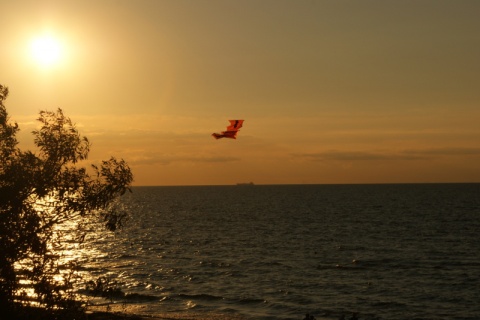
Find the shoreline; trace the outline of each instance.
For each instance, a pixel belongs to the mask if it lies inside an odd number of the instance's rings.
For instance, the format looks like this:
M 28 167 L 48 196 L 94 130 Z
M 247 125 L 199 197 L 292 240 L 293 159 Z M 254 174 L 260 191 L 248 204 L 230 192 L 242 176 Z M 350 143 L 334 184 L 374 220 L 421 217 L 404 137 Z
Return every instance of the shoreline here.
M 135 304 L 131 305 L 115 304 L 107 306 L 88 306 L 86 313 L 86 319 L 91 320 L 119 320 L 123 319 L 132 320 L 246 320 L 248 318 L 238 315 L 210 312 L 197 312 L 189 310 L 181 311 L 149 312 L 147 306 Z M 107 308 L 109 310 L 101 310 Z
M 222 314 L 204 313 L 169 313 L 153 315 L 139 314 L 124 312 L 104 311 L 86 312 L 86 319 L 91 320 L 122 320 L 120 319 L 129 320 L 246 320 L 242 317 Z
M 135 304 L 137 305 L 111 304 L 113 305 L 89 306 L 84 311 L 76 310 L 50 310 L 40 307 L 24 306 L 11 313 L 4 314 L 10 319 L 23 320 L 42 320 L 57 319 L 72 320 L 76 319 L 81 320 L 174 320 L 248 320 L 248 318 L 238 315 L 207 311 L 201 312 L 189 310 L 173 311 L 158 311 L 149 310 L 146 306 Z
M 219 314 L 172 314 L 154 315 L 150 316 L 117 312 L 93 312 L 89 314 L 88 313 L 86 319 L 91 320 L 118 320 L 122 319 L 131 320 L 240 320 L 246 318 L 241 318 L 235 317 Z

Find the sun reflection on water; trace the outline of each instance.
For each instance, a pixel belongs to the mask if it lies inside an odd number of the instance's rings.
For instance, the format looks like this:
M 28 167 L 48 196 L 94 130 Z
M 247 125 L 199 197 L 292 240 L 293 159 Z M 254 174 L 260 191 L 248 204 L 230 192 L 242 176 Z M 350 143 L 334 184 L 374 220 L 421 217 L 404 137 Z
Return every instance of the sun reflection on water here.
M 34 287 L 35 282 L 31 277 L 39 263 L 49 263 L 43 276 L 49 279 L 53 283 L 61 288 L 59 292 L 63 295 L 67 294 L 71 298 L 77 300 L 86 298 L 86 283 L 94 279 L 99 273 L 90 271 L 97 270 L 95 262 L 108 256 L 108 254 L 100 248 L 99 244 L 109 242 L 115 235 L 106 230 L 103 223 L 96 216 L 86 217 L 74 212 L 64 212 L 56 210 L 59 205 L 59 197 L 54 193 L 41 198 L 32 196 L 30 200 L 41 222 L 47 235 L 41 235 L 42 239 L 50 238 L 46 243 L 47 253 L 44 258 L 32 253 L 25 258 L 15 264 L 15 271 L 19 278 L 19 287 L 16 293 L 19 302 L 34 306 L 41 306 L 38 293 Z M 49 224 L 53 227 L 48 228 Z

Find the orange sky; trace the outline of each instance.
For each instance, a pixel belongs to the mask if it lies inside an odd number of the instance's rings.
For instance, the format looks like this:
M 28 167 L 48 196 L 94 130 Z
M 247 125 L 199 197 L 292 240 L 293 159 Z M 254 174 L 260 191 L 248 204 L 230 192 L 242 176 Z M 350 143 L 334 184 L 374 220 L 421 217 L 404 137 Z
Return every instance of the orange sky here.
M 284 1 L 280 0 L 204 1 L 163 0 L 35 1 L 1 1 L 2 14 L 0 26 L 0 82 L 10 88 L 10 96 L 5 102 L 12 119 L 20 124 L 22 146 L 29 147 L 38 111 L 61 107 L 93 144 L 90 159 L 93 163 L 114 156 L 125 159 L 133 169 L 136 185 L 192 185 L 229 184 L 252 181 L 259 184 L 300 183 L 480 182 L 480 1 L 407 0 L 397 1 L 316 0 Z M 32 57 L 31 46 L 33 39 L 47 35 L 58 42 L 60 49 L 56 62 L 44 66 Z M 211 138 L 210 133 L 223 131 L 229 119 L 246 119 L 237 140 Z

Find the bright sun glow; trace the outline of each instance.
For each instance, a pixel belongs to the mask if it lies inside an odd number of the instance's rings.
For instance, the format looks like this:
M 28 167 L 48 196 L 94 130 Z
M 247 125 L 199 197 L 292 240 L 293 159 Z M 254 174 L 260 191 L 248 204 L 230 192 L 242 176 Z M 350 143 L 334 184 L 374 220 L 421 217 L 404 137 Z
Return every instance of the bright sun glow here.
M 50 66 L 54 64 L 58 63 L 61 57 L 61 46 L 59 42 L 55 38 L 48 36 L 42 36 L 34 39 L 31 44 L 31 52 L 36 62 L 43 66 Z

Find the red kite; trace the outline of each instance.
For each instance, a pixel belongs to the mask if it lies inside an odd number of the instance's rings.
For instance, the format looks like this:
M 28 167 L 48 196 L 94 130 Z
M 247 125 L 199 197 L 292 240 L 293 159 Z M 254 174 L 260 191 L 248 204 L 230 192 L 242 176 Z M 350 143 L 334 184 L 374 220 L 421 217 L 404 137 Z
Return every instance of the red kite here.
M 229 120 L 230 124 L 230 126 L 228 126 L 226 131 L 222 131 L 219 135 L 219 133 L 213 133 L 212 135 L 215 139 L 226 138 L 236 139 L 236 137 L 237 133 L 242 126 L 244 121 L 245 120 Z

